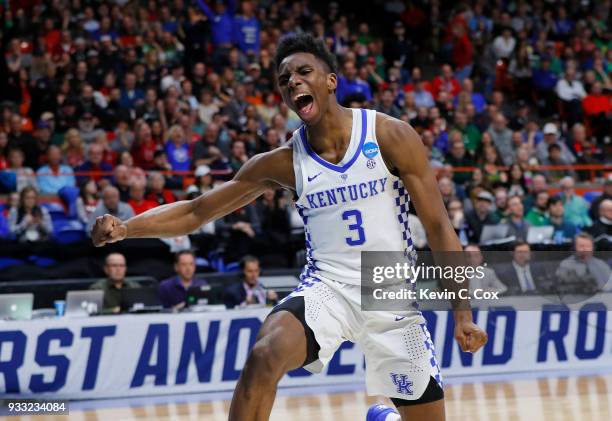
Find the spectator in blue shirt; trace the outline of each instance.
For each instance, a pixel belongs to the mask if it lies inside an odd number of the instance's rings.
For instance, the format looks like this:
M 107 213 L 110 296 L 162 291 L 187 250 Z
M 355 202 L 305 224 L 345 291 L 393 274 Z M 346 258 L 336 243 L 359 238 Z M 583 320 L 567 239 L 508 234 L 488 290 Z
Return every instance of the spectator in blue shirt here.
M 357 78 L 357 72 L 353 61 L 348 60 L 344 63 L 342 75 L 338 77 L 338 82 L 336 94 L 338 102 L 342 103 L 347 96 L 355 94 L 362 94 L 368 102 L 372 100 L 372 96 L 370 86 L 364 81 Z
M 55 145 L 51 145 L 48 150 L 48 164 L 39 168 L 37 172 L 37 178 L 39 189 L 42 194 L 56 194 L 62 187 L 69 186 L 75 186 L 75 179 L 72 168 L 66 165 L 61 165 L 62 154 L 61 149 Z
M 179 311 L 187 306 L 187 297 L 189 288 L 207 285 L 206 281 L 194 279 L 195 270 L 196 270 L 195 256 L 193 252 L 188 250 L 184 250 L 176 254 L 174 268 L 177 275 L 166 280 L 162 281 L 159 287 L 159 298 L 164 308 L 172 308 Z
M 258 56 L 260 47 L 260 25 L 255 13 L 254 6 L 251 1 L 244 1 L 242 4 L 242 14 L 234 18 L 234 41 L 242 52 L 247 55 L 253 55 Z
M 235 0 L 228 0 L 227 7 L 223 0 L 215 0 L 215 11 L 211 10 L 204 0 L 196 0 L 199 6 L 210 21 L 213 45 L 218 48 L 230 48 L 233 40 L 234 30 Z
M 165 147 L 166 154 L 173 171 L 188 171 L 191 166 L 191 155 L 190 148 L 185 137 L 183 129 L 180 126 L 176 125 L 169 128 L 169 138 Z
M 126 73 L 124 80 L 124 86 L 121 92 L 120 104 L 121 108 L 128 109 L 135 109 L 137 105 L 144 102 L 145 95 L 142 89 L 137 88 L 136 84 L 137 80 L 135 74 L 131 73 Z

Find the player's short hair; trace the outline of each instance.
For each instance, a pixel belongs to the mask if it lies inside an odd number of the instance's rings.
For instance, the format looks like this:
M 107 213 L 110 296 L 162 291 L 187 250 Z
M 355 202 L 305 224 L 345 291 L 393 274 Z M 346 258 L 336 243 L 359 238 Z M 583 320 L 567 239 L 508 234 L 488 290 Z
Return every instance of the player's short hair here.
M 302 33 L 285 37 L 278 45 L 274 61 L 277 70 L 278 70 L 281 62 L 287 57 L 293 54 L 302 52 L 312 54 L 325 63 L 331 73 L 337 73 L 337 62 L 334 55 L 329 51 L 323 41 L 315 38 L 309 34 Z

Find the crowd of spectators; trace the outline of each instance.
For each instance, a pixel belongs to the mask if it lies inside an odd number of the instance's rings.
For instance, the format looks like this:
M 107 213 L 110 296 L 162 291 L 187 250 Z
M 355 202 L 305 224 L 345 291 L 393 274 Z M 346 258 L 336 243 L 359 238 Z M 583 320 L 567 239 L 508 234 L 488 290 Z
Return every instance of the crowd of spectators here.
M 340 63 L 337 97 L 344 106 L 373 108 L 410 123 L 421 136 L 436 170 L 448 213 L 464 243 L 477 242 L 484 225 L 506 223 L 515 237 L 524 238 L 529 226 L 552 224 L 559 239 L 571 239 L 578 230 L 592 230 L 610 240 L 612 187 L 608 180 L 603 195 L 589 207 L 588 201 L 575 193 L 575 182 L 602 181 L 604 164 L 610 164 L 612 42 L 610 1 L 524 1 L 510 2 L 378 1 L 366 10 L 355 10 L 349 2 L 269 1 L 126 1 L 37 0 L 2 3 L 0 75 L 0 188 L 7 198 L 0 220 L 0 235 L 13 241 L 30 242 L 50 240 L 58 233 L 58 214 L 39 204 L 61 198 L 67 214 L 80 223 L 84 233 L 95 217 L 106 212 L 124 218 L 179 199 L 195 197 L 229 180 L 252 155 L 282 146 L 301 122 L 282 102 L 275 87 L 274 49 L 281 38 L 304 30 L 325 41 Z M 270 191 L 256 202 L 200 229 L 189 240 L 205 254 L 222 247 L 228 261 L 237 261 L 245 254 L 277 253 L 286 258 L 292 230 L 300 225 L 287 193 Z M 585 172 L 568 164 L 596 165 Z M 549 195 L 550 189 L 561 187 L 560 195 Z

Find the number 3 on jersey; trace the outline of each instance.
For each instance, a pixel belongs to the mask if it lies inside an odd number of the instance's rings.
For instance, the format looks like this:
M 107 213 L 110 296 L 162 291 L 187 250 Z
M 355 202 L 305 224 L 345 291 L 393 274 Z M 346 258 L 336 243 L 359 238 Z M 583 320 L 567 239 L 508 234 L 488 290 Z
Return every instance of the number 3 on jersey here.
M 363 222 L 361 212 L 354 209 L 345 211 L 342 215 L 342 219 L 345 221 L 349 221 L 348 229 L 351 231 L 351 237 L 345 237 L 346 243 L 350 246 L 357 246 L 362 245 L 365 241 L 365 233 L 362 224 Z

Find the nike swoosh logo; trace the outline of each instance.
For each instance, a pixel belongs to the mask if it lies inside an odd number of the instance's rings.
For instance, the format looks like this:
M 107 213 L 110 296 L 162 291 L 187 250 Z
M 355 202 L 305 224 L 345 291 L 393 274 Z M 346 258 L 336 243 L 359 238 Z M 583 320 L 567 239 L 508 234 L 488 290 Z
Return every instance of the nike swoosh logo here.
M 399 316 L 395 316 L 395 321 L 400 321 L 406 318 L 405 316 L 401 317 Z
M 319 172 L 319 173 L 311 177 L 309 175 L 307 178 L 308 182 L 311 182 L 312 181 L 320 175 L 323 173 L 321 172 Z

